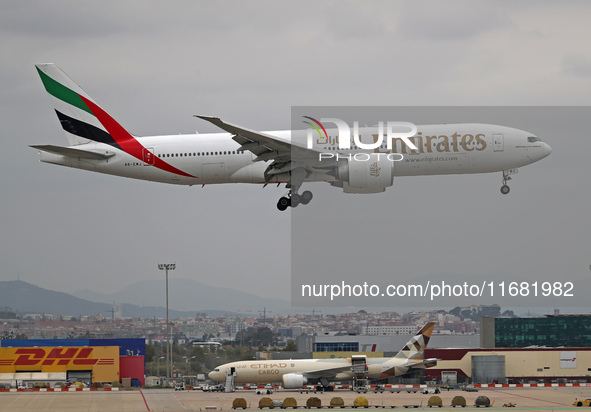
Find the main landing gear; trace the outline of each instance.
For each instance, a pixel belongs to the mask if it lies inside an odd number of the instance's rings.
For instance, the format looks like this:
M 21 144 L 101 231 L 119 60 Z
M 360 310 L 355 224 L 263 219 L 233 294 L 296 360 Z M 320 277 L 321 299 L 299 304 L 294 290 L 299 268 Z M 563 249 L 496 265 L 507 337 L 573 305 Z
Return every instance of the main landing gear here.
M 285 210 L 289 207 L 296 207 L 300 204 L 306 205 L 312 200 L 313 196 L 312 192 L 306 190 L 302 194 L 294 193 L 290 190 L 286 195 L 280 198 L 277 204 L 277 208 L 281 211 Z
M 329 385 L 327 386 L 321 385 L 317 385 L 315 388 L 316 391 L 319 392 L 329 392 L 334 391 L 334 387 Z
M 329 380 L 325 377 L 321 377 L 319 383 L 315 388 L 317 390 L 315 391 L 328 392 L 334 391 L 334 387 L 330 385 Z

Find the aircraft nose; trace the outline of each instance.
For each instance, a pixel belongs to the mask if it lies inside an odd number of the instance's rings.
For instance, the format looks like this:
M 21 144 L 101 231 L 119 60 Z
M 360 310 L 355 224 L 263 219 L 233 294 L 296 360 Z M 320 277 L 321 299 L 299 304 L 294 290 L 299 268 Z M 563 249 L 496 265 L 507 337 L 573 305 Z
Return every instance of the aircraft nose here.
M 552 151 L 551 147 L 546 143 L 543 143 L 543 157 L 547 157 Z
M 215 377 L 215 375 L 214 371 L 211 371 L 208 375 L 209 378 L 213 380 L 215 380 L 214 375 Z

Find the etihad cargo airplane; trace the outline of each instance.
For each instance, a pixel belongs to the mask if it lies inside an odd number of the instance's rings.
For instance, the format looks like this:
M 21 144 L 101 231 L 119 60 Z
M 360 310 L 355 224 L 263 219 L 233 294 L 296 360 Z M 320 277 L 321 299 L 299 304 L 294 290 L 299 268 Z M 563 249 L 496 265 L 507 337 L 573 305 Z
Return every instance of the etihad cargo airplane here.
M 310 126 L 307 130 L 257 131 L 226 122 L 217 117 L 196 116 L 221 128 L 224 133 L 149 136 L 140 137 L 130 134 L 59 68 L 53 64 L 40 64 L 36 67 L 69 142 L 69 146 L 33 145 L 40 153 L 41 161 L 54 164 L 131 178 L 180 185 L 203 185 L 229 183 L 286 184 L 287 192 L 277 203 L 278 210 L 309 203 L 313 196 L 309 190 L 299 193 L 304 182 L 323 181 L 342 189 L 346 193 L 379 193 L 392 186 L 394 177 L 407 176 L 502 172 L 503 184 L 500 191 L 506 195 L 509 191 L 508 181 L 518 168 L 535 162 L 549 155 L 552 148 L 532 133 L 504 126 L 470 123 L 411 126 L 413 133 L 400 137 L 382 126 L 354 129 L 353 138 L 338 137 L 342 128 L 325 128 L 326 119 L 317 120 L 307 116 L 302 121 Z M 374 141 L 362 143 L 363 136 Z
M 438 359 L 424 359 L 424 352 L 434 328 L 435 322 L 428 322 L 393 358 L 367 358 L 363 355 L 353 356 L 349 358 L 325 359 L 270 360 L 252 361 L 240 361 L 224 364 L 214 369 L 209 375 L 211 379 L 221 382 L 225 382 L 227 376 L 233 376 L 234 383 L 244 383 L 261 384 L 280 383 L 284 389 L 297 389 L 309 384 L 318 384 L 328 390 L 333 390 L 329 385 L 331 381 L 349 381 L 356 378 L 374 380 L 403 375 L 417 370 L 436 366 Z

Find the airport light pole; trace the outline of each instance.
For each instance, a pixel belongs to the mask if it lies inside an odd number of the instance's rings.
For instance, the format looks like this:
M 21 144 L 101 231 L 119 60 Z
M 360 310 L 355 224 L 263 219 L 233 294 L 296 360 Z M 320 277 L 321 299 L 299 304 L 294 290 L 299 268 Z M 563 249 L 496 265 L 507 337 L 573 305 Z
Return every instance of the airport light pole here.
M 160 383 L 160 386 L 162 386 L 162 383 L 160 378 L 160 374 L 159 363 L 161 359 L 165 359 L 166 358 L 162 356 L 157 358 L 157 369 L 158 379 Z
M 167 385 L 169 385 L 171 375 L 172 363 L 172 350 L 170 338 L 169 310 L 169 304 L 168 281 L 168 274 L 169 270 L 175 270 L 176 266 L 176 263 L 172 264 L 160 264 L 159 262 L 158 266 L 159 270 L 165 270 L 166 274 L 166 334 L 167 358 L 166 362 L 167 366 L 166 368 L 167 374 Z

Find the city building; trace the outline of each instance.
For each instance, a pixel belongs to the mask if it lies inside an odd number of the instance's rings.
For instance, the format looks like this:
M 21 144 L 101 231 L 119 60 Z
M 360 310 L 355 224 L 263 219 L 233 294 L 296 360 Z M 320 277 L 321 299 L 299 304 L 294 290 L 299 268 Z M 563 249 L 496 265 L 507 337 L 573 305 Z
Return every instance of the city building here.
M 387 324 L 383 325 L 361 326 L 361 335 L 379 335 L 391 336 L 400 335 L 411 335 L 417 332 L 420 328 L 415 325 L 399 325 Z
M 187 339 L 192 340 L 201 340 L 205 336 L 207 340 L 210 335 L 217 336 L 221 330 L 217 324 L 197 323 L 188 323 L 184 324 L 182 323 L 178 325 L 179 331 L 185 335 Z
M 530 318 L 499 318 L 485 317 L 481 318 L 481 348 L 509 348 L 535 346 L 546 347 L 591 347 L 591 315 L 547 315 L 546 317 Z

